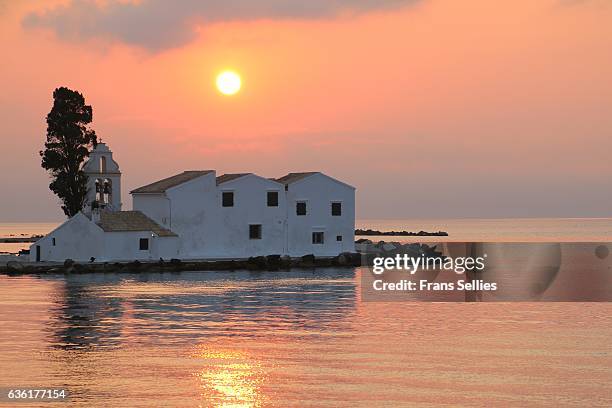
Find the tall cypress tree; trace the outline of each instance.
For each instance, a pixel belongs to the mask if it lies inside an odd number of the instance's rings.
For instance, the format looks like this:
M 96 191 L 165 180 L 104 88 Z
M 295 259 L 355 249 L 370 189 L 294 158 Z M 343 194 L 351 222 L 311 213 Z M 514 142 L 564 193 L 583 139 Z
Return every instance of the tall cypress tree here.
M 69 217 L 76 215 L 82 208 L 87 194 L 87 178 L 82 169 L 82 164 L 89 155 L 90 148 L 96 146 L 97 142 L 95 131 L 88 126 L 92 120 L 92 107 L 85 104 L 85 100 L 82 94 L 64 87 L 59 87 L 53 93 L 53 106 L 46 119 L 47 123 L 47 132 L 45 146 L 45 150 L 40 152 L 42 159 L 42 167 L 49 172 L 52 178 L 49 188 L 61 199 L 63 212 Z

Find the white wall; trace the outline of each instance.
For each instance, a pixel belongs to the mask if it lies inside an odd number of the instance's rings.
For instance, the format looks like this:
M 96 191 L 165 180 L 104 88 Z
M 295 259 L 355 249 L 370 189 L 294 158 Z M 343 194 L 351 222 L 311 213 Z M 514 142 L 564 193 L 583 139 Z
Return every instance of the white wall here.
M 276 254 L 281 255 L 286 253 L 286 237 L 285 233 L 286 203 L 284 191 L 284 185 L 253 174 L 250 174 L 222 184 L 218 186 L 216 197 L 216 210 L 219 215 L 215 223 L 215 229 L 217 233 L 219 256 L 243 258 L 251 256 L 268 255 Z M 262 225 L 261 239 L 249 239 L 249 224 L 258 224 Z M 234 192 L 234 207 L 222 207 L 222 195 L 223 191 Z M 278 207 L 267 207 L 267 191 L 278 191 Z
M 172 229 L 171 222 L 172 222 L 171 215 L 171 200 L 163 194 L 133 194 L 133 209 L 142 212 L 161 226 L 167 229 Z
M 188 259 L 211 258 L 245 258 L 258 255 L 287 254 L 295 257 L 310 254 L 318 256 L 334 256 L 347 251 L 354 252 L 355 188 L 319 173 L 290 184 L 287 192 L 284 185 L 256 175 L 247 175 L 216 186 L 216 173 L 212 172 L 167 190 L 165 194 L 134 194 L 134 210 L 141 211 L 164 227 L 176 233 L 179 237 L 153 237 L 151 232 L 105 232 L 81 213 L 66 222 L 31 247 L 31 259 L 35 261 L 37 245 L 41 247 L 41 261 L 63 261 L 68 258 L 83 262 L 93 257 L 98 261 L 154 260 L 176 258 Z M 262 239 L 249 239 L 249 224 L 262 224 Z M 267 191 L 279 191 L 279 207 L 267 207 Z M 234 192 L 234 207 L 222 207 L 222 194 L 225 190 Z M 342 202 L 342 216 L 331 216 L 331 202 Z M 307 215 L 299 216 L 295 213 L 298 200 L 307 202 Z M 312 244 L 312 232 L 324 232 L 324 244 Z M 149 250 L 141 251 L 138 244 L 141 237 L 150 239 Z M 337 241 L 336 236 L 341 236 L 343 240 Z M 57 245 L 51 245 L 54 237 Z
M 170 208 L 171 230 L 179 235 L 179 253 L 181 258 L 200 258 L 214 256 L 218 251 L 217 239 L 216 221 L 218 216 L 215 199 L 216 193 L 216 174 L 212 172 L 167 190 L 166 195 L 170 201 Z
M 284 185 L 256 175 L 247 175 L 216 186 L 216 173 L 212 172 L 167 190 L 165 194 L 134 194 L 133 209 L 141 211 L 160 224 L 178 234 L 178 257 L 186 259 L 209 258 L 246 258 L 252 256 L 274 254 L 300 256 L 311 253 L 320 256 L 334 256 L 347 251 L 354 252 L 355 189 L 323 174 L 316 174 L 290 184 L 287 193 Z M 249 239 L 249 224 L 262 224 L 262 239 Z M 267 191 L 279 191 L 279 207 L 267 207 Z M 222 207 L 222 194 L 225 190 L 234 192 L 234 207 Z M 296 201 L 307 201 L 307 216 L 296 216 Z M 342 202 L 342 216 L 331 216 L 331 202 Z M 315 230 L 324 232 L 324 244 L 312 244 L 312 234 Z M 336 236 L 341 236 L 343 241 L 337 241 Z
M 68 220 L 46 236 L 40 239 L 30 247 L 30 261 L 36 261 L 36 247 L 40 246 L 41 261 L 55 261 L 62 262 L 66 259 L 70 258 L 76 261 L 89 261 L 91 257 L 101 258 L 104 253 L 104 231 L 80 212 Z M 55 237 L 55 246 L 53 246 L 53 240 Z
M 68 258 L 79 262 L 89 262 L 91 257 L 94 257 L 96 262 L 128 261 L 139 260 L 157 260 L 161 257 L 167 260 L 178 257 L 178 237 L 155 237 L 150 231 L 126 232 L 106 232 L 84 215 L 80 213 L 68 220 L 55 230 L 35 243 L 30 248 L 30 258 L 32 262 L 36 261 L 36 247 L 40 246 L 41 261 L 49 261 L 62 262 Z M 139 248 L 140 238 L 149 238 L 149 250 L 143 252 Z M 55 245 L 52 244 L 55 237 Z
M 286 253 L 286 240 L 285 225 L 286 213 L 284 185 L 256 175 L 247 175 L 216 186 L 216 173 L 212 172 L 167 190 L 165 195 L 141 194 L 134 194 L 133 208 L 142 212 L 163 226 L 170 229 L 179 235 L 179 254 L 181 258 L 245 258 L 250 256 Z M 249 239 L 249 224 L 262 224 L 262 239 Z M 234 191 L 234 207 L 222 207 L 222 191 Z M 279 207 L 267 207 L 267 191 L 275 191 L 279 193 Z
M 289 252 L 290 256 L 301 256 L 307 254 L 313 254 L 317 256 L 334 256 L 344 252 L 354 252 L 355 204 L 355 189 L 323 174 L 318 173 L 289 185 L 287 193 L 288 217 L 288 232 Z M 297 201 L 307 201 L 307 216 L 296 216 L 296 205 Z M 342 216 L 331 216 L 331 202 L 342 202 Z M 312 234 L 315 230 L 324 232 L 324 244 L 312 244 Z M 338 235 L 343 237 L 341 242 L 335 240 Z
M 175 237 L 158 237 L 146 231 L 128 232 L 107 232 L 104 234 L 105 252 L 108 256 L 99 260 L 110 261 L 131 261 L 135 260 L 148 261 L 155 261 L 161 258 L 167 260 L 178 257 L 178 239 Z M 149 250 L 140 250 L 140 239 L 149 239 Z

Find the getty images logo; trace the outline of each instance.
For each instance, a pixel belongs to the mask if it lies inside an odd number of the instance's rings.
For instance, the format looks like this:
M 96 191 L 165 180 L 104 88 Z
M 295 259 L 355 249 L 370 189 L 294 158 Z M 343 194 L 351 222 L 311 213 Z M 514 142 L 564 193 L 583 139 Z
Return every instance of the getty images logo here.
M 372 272 L 377 275 L 381 275 L 387 270 L 402 270 L 414 274 L 419 270 L 451 270 L 458 274 L 462 274 L 468 271 L 483 271 L 486 267 L 485 262 L 487 254 L 477 257 L 431 257 L 424 254 L 415 257 L 407 254 L 396 254 L 395 256 L 385 257 L 374 257 Z

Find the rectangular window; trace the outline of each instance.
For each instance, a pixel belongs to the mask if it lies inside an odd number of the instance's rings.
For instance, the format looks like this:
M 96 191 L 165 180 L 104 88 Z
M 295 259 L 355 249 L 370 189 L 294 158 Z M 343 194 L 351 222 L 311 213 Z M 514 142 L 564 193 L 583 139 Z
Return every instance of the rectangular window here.
M 141 238 L 139 241 L 139 249 L 144 251 L 149 250 L 149 239 L 147 238 Z
M 332 202 L 331 205 L 331 212 L 332 216 L 341 216 L 342 210 L 342 203 L 340 202 Z
M 233 207 L 234 205 L 234 192 L 222 192 L 222 206 L 225 207 Z
M 52 238 L 52 246 L 56 246 L 56 238 Z
M 297 202 L 296 205 L 296 214 L 299 216 L 305 216 L 307 212 L 307 209 L 306 202 Z
M 324 244 L 324 232 L 313 232 L 312 235 L 312 243 L 315 244 Z
M 342 235 L 337 235 L 336 237 L 336 241 L 340 241 L 339 242 L 343 240 L 343 239 Z
M 270 207 L 278 207 L 278 192 L 276 191 L 268 191 L 267 194 L 267 206 Z
M 261 239 L 262 237 L 262 225 L 260 224 L 252 224 L 250 225 L 249 226 L 249 239 Z

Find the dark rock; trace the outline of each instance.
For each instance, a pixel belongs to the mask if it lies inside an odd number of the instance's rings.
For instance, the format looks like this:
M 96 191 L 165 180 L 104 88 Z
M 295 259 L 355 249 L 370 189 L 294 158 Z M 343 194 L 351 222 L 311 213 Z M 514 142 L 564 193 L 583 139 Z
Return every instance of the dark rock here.
M 84 265 L 78 263 L 74 263 L 74 264 L 72 267 L 76 273 L 85 273 L 90 272 L 89 268 Z
M 314 265 L 315 262 L 315 258 L 314 254 L 308 254 L 301 257 L 301 259 L 302 263 L 306 265 Z
M 398 243 L 394 243 L 393 242 L 389 243 L 385 243 L 379 247 L 385 252 L 393 252 L 402 247 L 402 245 Z
M 361 266 L 362 260 L 362 256 L 360 253 L 348 252 L 342 252 L 337 258 L 337 264 L 341 266 Z
M 142 265 L 142 264 L 140 261 L 136 260 L 131 262 L 126 265 L 130 272 L 132 272 L 139 271 Z
M 9 272 L 18 273 L 24 272 L 25 267 L 22 263 L 15 261 L 8 261 L 6 265 Z
M 350 253 L 348 253 L 344 252 L 346 253 L 342 253 L 337 257 L 337 261 L 340 266 L 347 266 L 351 265 L 352 261 L 352 258 Z
M 72 266 L 75 264 L 74 260 L 73 260 L 69 258 L 64 261 L 64 267 L 67 268 L 68 268 Z
M 355 229 L 355 235 L 360 236 L 448 236 L 448 233 L 443 231 L 433 232 L 419 231 L 418 233 L 402 230 L 404 231 L 381 231 L 369 229 L 365 230 L 359 229 Z
M 292 261 L 291 257 L 287 255 L 281 257 L 281 267 L 286 269 L 291 267 Z
M 281 256 L 279 255 L 268 255 L 267 257 L 266 255 L 266 260 L 267 266 L 269 270 L 276 270 L 280 269 L 281 265 Z
M 257 269 L 262 270 L 267 268 L 267 262 L 266 257 L 262 256 L 259 256 L 255 257 L 250 257 L 248 260 L 249 269 Z
M 180 259 L 172 258 L 170 261 L 171 264 L 174 265 L 179 265 L 183 262 Z
M 355 241 L 356 244 L 372 244 L 372 241 L 368 239 L 362 238 Z

